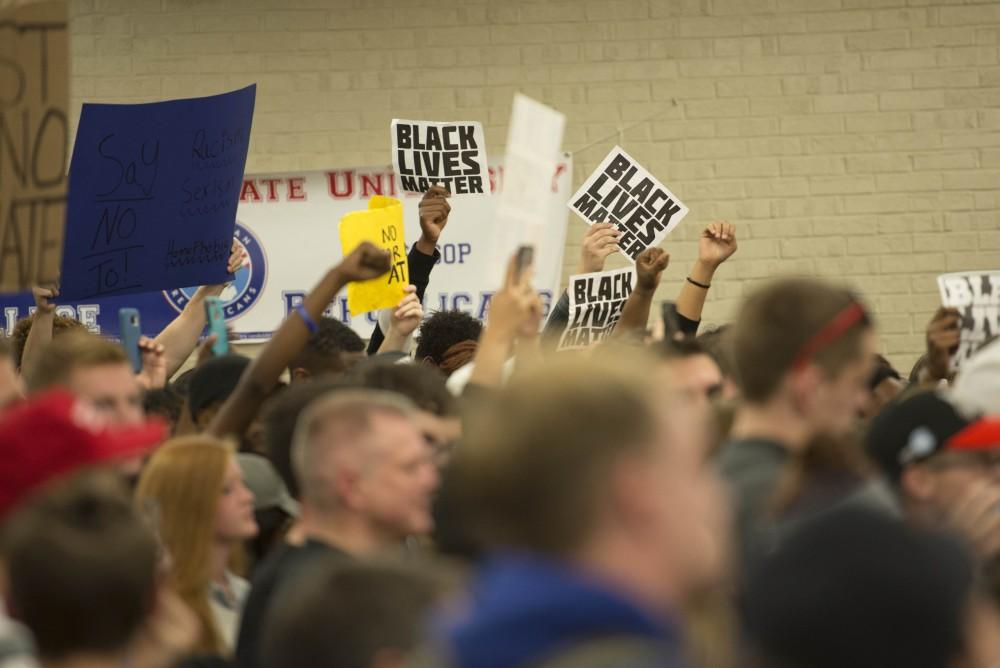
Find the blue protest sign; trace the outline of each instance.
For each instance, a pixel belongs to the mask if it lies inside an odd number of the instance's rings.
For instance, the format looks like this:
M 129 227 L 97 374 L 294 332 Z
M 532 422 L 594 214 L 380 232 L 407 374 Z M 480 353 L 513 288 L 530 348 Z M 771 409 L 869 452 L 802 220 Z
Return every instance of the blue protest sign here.
M 183 286 L 222 283 L 229 278 L 226 267 L 231 247 L 250 134 L 256 87 L 252 86 L 217 96 L 132 105 L 84 104 L 70 166 L 66 232 L 61 277 L 61 300 L 82 300 L 176 288 Z

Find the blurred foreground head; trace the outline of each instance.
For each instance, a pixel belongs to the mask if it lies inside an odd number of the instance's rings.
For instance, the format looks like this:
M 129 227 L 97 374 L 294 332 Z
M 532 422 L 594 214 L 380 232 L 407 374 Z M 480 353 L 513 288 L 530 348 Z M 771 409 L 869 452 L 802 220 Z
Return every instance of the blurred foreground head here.
M 847 509 L 824 514 L 796 530 L 752 571 L 742 609 L 757 663 L 749 664 L 763 668 L 879 668 L 890 666 L 913 668 L 945 668 L 953 664 L 966 646 L 963 625 L 972 600 L 973 561 L 958 545 L 942 535 L 916 529 L 888 517 L 863 510 Z
M 113 659 L 120 656 L 135 640 L 144 622 L 151 616 L 156 605 L 158 549 L 154 535 L 134 513 L 121 482 L 106 473 L 87 472 L 63 481 L 25 503 L 4 526 L 3 553 L 9 584 L 7 595 L 11 614 L 32 630 L 40 658 L 47 663 L 83 657 Z
M 821 433 L 842 434 L 851 429 L 867 399 L 876 343 L 871 319 L 864 306 L 849 291 L 815 279 L 782 279 L 771 283 L 751 295 L 744 303 L 732 332 L 733 358 L 743 398 L 750 406 L 778 408 L 801 424 L 809 435 Z
M 288 591 L 282 595 L 269 615 L 263 641 L 263 667 L 268 668 L 311 668 L 315 666 L 335 666 L 339 668 L 401 668 L 421 637 L 425 615 L 437 596 L 437 584 L 428 576 L 414 569 L 388 563 L 346 562 L 332 558 L 311 566 Z
M 591 570 L 657 610 L 672 607 L 692 590 L 718 576 L 726 555 L 724 501 L 716 478 L 705 465 L 706 430 L 704 412 L 681 393 L 658 386 L 649 360 L 615 349 L 600 359 L 564 358 L 517 375 L 470 423 L 470 431 L 453 459 L 456 495 L 470 512 L 468 519 L 476 540 L 490 551 L 527 553 Z

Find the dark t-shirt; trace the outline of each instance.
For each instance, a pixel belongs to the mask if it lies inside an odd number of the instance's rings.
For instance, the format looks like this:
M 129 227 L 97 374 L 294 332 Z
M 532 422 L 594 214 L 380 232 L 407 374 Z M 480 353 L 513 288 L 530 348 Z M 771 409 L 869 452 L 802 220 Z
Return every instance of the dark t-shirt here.
M 733 503 L 741 560 L 744 567 L 761 551 L 766 549 L 774 527 L 774 517 L 771 502 L 790 460 L 789 452 L 785 446 L 773 440 L 758 438 L 730 440 L 721 450 L 716 461 L 717 469 L 728 485 Z
M 346 560 L 351 558 L 346 552 L 323 542 L 310 539 L 300 546 L 285 545 L 267 559 L 261 566 L 252 581 L 252 587 L 243 614 L 237 642 L 235 663 L 240 668 L 259 668 L 261 659 L 260 654 L 265 619 L 276 597 L 292 583 L 315 562 L 332 557 L 341 557 Z

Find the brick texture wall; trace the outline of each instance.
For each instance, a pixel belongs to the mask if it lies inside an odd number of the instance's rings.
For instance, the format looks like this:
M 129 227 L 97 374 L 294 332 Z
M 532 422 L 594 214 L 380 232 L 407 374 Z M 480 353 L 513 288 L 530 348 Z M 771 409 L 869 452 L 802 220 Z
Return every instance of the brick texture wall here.
M 743 295 L 762 279 L 788 273 L 817 274 L 847 281 L 865 293 L 880 318 L 884 350 L 906 369 L 922 348 L 923 326 L 938 302 L 934 277 L 942 271 L 1000 268 L 1000 3 L 995 0 L 551 0 L 72 0 L 72 100 L 77 107 L 82 101 L 140 101 L 211 93 L 255 82 L 260 86 L 248 170 L 269 171 L 388 162 L 388 125 L 391 117 L 480 119 L 487 128 L 489 146 L 501 150 L 512 96 L 518 89 L 562 110 L 568 118 L 564 147 L 575 152 L 577 184 L 617 141 L 672 188 L 693 211 L 667 242 L 673 258 L 661 296 L 674 295 L 696 253 L 696 237 L 703 225 L 721 217 L 739 224 L 740 252 L 720 273 L 706 310 L 706 322 L 726 322 Z M 571 221 L 565 273 L 574 268 L 584 225 Z

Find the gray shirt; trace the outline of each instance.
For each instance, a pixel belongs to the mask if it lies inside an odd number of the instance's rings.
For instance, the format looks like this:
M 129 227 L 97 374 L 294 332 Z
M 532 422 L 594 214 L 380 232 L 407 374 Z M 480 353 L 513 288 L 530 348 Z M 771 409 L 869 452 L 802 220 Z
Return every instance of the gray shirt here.
M 790 460 L 790 453 L 781 443 L 767 439 L 749 438 L 730 441 L 721 450 L 716 461 L 717 469 L 728 485 L 733 503 L 733 514 L 736 525 L 739 555 L 744 566 L 757 554 L 767 549 L 775 526 L 773 509 L 770 504 Z

